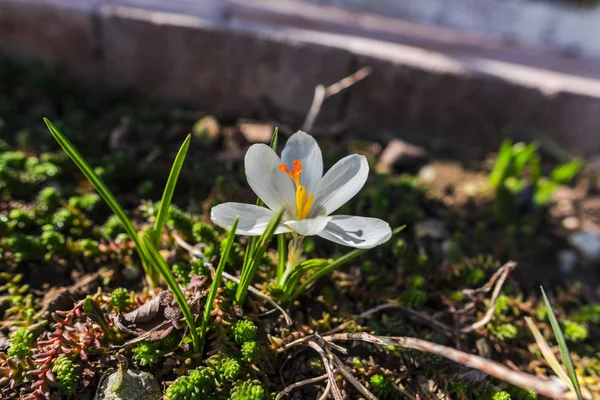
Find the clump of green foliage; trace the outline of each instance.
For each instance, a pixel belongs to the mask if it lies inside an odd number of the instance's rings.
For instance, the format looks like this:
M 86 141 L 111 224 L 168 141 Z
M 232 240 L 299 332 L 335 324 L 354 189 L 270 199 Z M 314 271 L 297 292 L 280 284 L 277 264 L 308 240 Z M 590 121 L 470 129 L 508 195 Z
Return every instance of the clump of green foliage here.
M 232 380 L 238 377 L 241 371 L 241 367 L 240 362 L 233 358 L 225 358 L 219 363 L 218 367 L 218 371 L 219 377 L 223 380 Z
M 268 397 L 268 395 L 263 387 L 259 381 L 253 380 L 248 380 L 246 381 L 240 382 L 233 387 L 230 393 L 230 400 L 266 400 Z
M 373 392 L 375 395 L 382 397 L 386 396 L 390 394 L 392 390 L 392 386 L 388 379 L 384 375 L 380 374 L 376 374 L 371 376 L 369 380 L 370 385 Z
M 249 362 L 253 360 L 259 355 L 261 351 L 260 347 L 256 341 L 247 341 L 242 344 L 241 348 L 241 352 L 244 359 L 245 360 Z
M 236 324 L 233 329 L 233 336 L 236 342 L 243 343 L 252 341 L 256 338 L 257 330 L 257 326 L 252 322 L 248 320 L 239 320 Z
M 137 361 L 140 366 L 151 366 L 157 363 L 162 354 L 158 342 L 141 341 L 133 350 L 133 359 Z
M 217 384 L 215 371 L 209 367 L 203 367 L 190 371 L 188 375 L 179 376 L 166 390 L 165 397 L 168 400 L 185 400 L 208 399 L 218 399 L 213 389 Z
M 79 383 L 79 376 L 76 372 L 75 367 L 70 359 L 63 355 L 61 355 L 54 363 L 52 370 L 56 378 L 58 384 L 62 393 L 68 396 L 74 395 Z
M 20 328 L 11 334 L 8 340 L 10 346 L 8 350 L 8 356 L 22 358 L 31 354 L 31 348 L 33 340 L 34 335 L 29 329 L 25 328 Z
M 553 170 L 548 177 L 542 176 L 541 161 L 538 144 L 534 143 L 529 144 L 515 143 L 507 139 L 502 143 L 494 166 L 488 178 L 490 184 L 496 192 L 495 201 L 495 209 L 498 220 L 505 223 L 516 223 L 521 216 L 523 210 L 542 208 L 548 205 L 552 199 L 553 193 L 560 185 L 571 182 L 584 165 L 578 157 L 567 163 L 560 165 Z
M 505 391 L 501 391 L 494 393 L 492 397 L 492 400 L 510 400 L 512 399 L 509 393 Z
M 116 288 L 111 294 L 111 302 L 114 307 L 119 310 L 127 306 L 130 302 L 130 295 L 128 290 L 124 288 Z

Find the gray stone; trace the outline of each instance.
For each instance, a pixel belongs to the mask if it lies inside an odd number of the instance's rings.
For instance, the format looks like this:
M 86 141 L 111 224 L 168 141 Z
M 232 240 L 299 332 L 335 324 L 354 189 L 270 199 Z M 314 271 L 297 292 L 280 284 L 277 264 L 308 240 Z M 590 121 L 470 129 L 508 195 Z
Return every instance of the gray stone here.
M 119 380 L 118 372 L 115 372 L 102 381 L 101 385 L 98 388 L 94 400 L 159 400 L 162 396 L 162 392 L 159 383 L 150 373 L 137 370 L 127 370 L 124 375 L 124 379 L 120 388 L 117 392 L 113 392 L 112 388 L 116 386 Z
M 415 236 L 420 239 L 427 238 L 438 240 L 443 240 L 449 237 L 448 233 L 442 221 L 437 219 L 429 218 L 424 220 L 417 222 L 414 226 Z
M 588 261 L 592 261 L 600 259 L 600 236 L 596 233 L 589 231 L 582 230 L 575 233 L 571 234 L 568 238 L 569 243 Z
M 557 253 L 558 266 L 560 270 L 564 275 L 568 276 L 572 274 L 577 265 L 578 260 L 578 256 L 576 252 L 571 250 L 562 250 Z
M 377 170 L 380 172 L 389 172 L 394 168 L 399 169 L 418 166 L 428 160 L 428 152 L 423 148 L 399 139 L 394 139 L 387 144 L 380 157 L 377 166 Z

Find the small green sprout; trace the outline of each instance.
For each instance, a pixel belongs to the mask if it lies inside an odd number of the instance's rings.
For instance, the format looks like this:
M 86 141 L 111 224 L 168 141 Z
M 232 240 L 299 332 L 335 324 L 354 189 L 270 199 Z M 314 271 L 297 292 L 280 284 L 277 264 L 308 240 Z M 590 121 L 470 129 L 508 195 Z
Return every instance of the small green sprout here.
M 255 380 L 250 380 L 246 381 L 240 382 L 233 387 L 230 393 L 230 400 L 265 400 L 268 398 L 267 394 L 265 390 L 262 386 L 259 381 Z
M 217 397 L 213 391 L 217 384 L 215 374 L 212 368 L 202 367 L 191 371 L 186 375 L 177 378 L 167 389 L 165 395 L 166 400 L 184 400 L 207 399 L 216 399 Z
M 60 204 L 60 191 L 54 187 L 50 186 L 45 188 L 40 191 L 37 197 L 36 203 L 38 208 L 44 211 L 52 211 L 56 209 Z
M 133 359 L 137 361 L 140 366 L 151 366 L 157 362 L 161 356 L 161 352 L 159 348 L 159 344 L 147 341 L 142 341 L 132 350 L 134 354 Z
M 504 391 L 500 391 L 493 394 L 495 395 L 492 396 L 492 400 L 511 400 L 511 396 L 508 392 Z
M 375 374 L 370 378 L 369 382 L 371 386 L 373 393 L 379 396 L 383 397 L 389 394 L 392 390 L 392 386 L 388 379 L 384 375 L 380 374 Z
M 42 232 L 40 237 L 42 245 L 45 247 L 48 252 L 58 252 L 63 251 L 66 247 L 66 240 L 63 234 L 52 230 Z
M 103 236 L 109 239 L 116 239 L 119 234 L 125 233 L 125 229 L 122 224 L 119 217 L 115 215 L 111 215 L 105 223 L 102 228 L 102 232 Z
M 586 325 L 571 321 L 567 320 L 562 323 L 563 332 L 565 339 L 566 339 L 572 342 L 576 342 L 585 341 L 588 337 L 589 332 Z
M 31 347 L 33 340 L 33 333 L 26 328 L 20 328 L 11 334 L 8 340 L 10 346 L 8 350 L 8 356 L 22 358 L 31 354 Z
M 503 323 L 505 324 L 491 325 L 489 329 L 494 336 L 500 340 L 514 339 L 518 335 L 518 331 L 517 327 L 512 324 L 508 323 Z
M 75 372 L 75 367 L 70 359 L 63 355 L 61 355 L 54 363 L 52 370 L 55 376 L 61 390 L 63 394 L 70 396 L 74 394 L 76 390 L 79 383 L 79 375 Z
M 199 243 L 215 243 L 219 240 L 215 229 L 211 226 L 202 222 L 196 222 L 192 228 L 192 234 L 195 241 Z
M 221 380 L 225 380 L 229 381 L 237 378 L 240 373 L 241 369 L 240 362 L 233 358 L 227 358 L 222 361 L 218 367 L 218 373 Z
M 233 335 L 236 342 L 241 343 L 252 341 L 256 338 L 257 330 L 257 326 L 252 322 L 248 320 L 239 320 L 234 327 L 233 331 Z
M 20 229 L 26 228 L 35 224 L 35 217 L 33 212 L 25 209 L 19 208 L 21 209 L 14 209 L 10 211 L 8 217 L 10 221 L 11 225 L 15 226 Z
M 256 357 L 260 354 L 261 350 L 260 347 L 257 342 L 253 341 L 247 341 L 242 344 L 241 348 L 241 352 L 245 361 L 250 362 L 254 361 Z
M 127 306 L 130 302 L 130 294 L 128 290 L 124 288 L 116 288 L 111 294 L 111 302 L 113 306 L 119 310 Z

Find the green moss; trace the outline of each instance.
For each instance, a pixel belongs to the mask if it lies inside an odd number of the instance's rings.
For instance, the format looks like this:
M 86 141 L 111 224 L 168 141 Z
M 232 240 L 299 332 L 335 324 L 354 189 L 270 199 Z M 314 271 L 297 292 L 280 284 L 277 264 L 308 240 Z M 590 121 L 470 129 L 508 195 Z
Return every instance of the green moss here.
M 85 211 L 90 212 L 97 208 L 102 201 L 99 195 L 95 193 L 92 193 L 83 195 L 71 197 L 68 201 L 70 206 L 81 209 Z
M 202 222 L 198 222 L 194 224 L 193 223 L 192 232 L 194 240 L 198 243 L 216 243 L 218 237 L 216 232 L 213 227 L 209 225 Z
M 259 381 L 253 380 L 246 381 L 240 382 L 233 387 L 230 393 L 229 400 L 265 400 L 269 397 L 267 393 L 260 383 Z
M 418 289 L 407 289 L 402 295 L 402 300 L 403 304 L 407 307 L 414 308 L 418 308 L 426 302 L 427 298 L 427 294 L 425 291 Z
M 116 288 L 111 294 L 111 302 L 115 308 L 120 309 L 124 308 L 126 306 L 130 303 L 130 295 L 128 290 L 124 288 Z
M 115 240 L 119 234 L 126 233 L 126 232 L 120 220 L 116 215 L 111 215 L 102 227 L 102 232 L 103 236 L 109 239 Z
M 166 400 L 213 400 L 218 398 L 214 391 L 217 383 L 214 371 L 210 368 L 206 367 L 202 367 L 191 371 L 187 374 L 178 378 L 168 387 L 165 393 Z
M 376 374 L 370 377 L 369 382 L 372 390 L 375 395 L 382 397 L 386 396 L 390 394 L 392 390 L 392 386 L 388 379 L 384 375 L 380 374 Z
M 510 394 L 505 391 L 498 391 L 500 392 L 496 392 L 492 397 L 491 400 L 512 400 Z
M 31 347 L 33 340 L 33 333 L 26 328 L 21 328 L 11 333 L 11 334 L 8 340 L 10 346 L 8 350 L 8 356 L 22 358 L 31 354 Z
M 498 324 L 496 325 L 492 324 L 489 328 L 490 333 L 500 340 L 514 339 L 518 335 L 518 331 L 517 327 L 512 324 L 508 323 Z
M 220 380 L 226 380 L 228 381 L 236 379 L 239 375 L 241 371 L 241 367 L 240 362 L 233 358 L 225 358 L 218 367 L 218 371 Z
M 571 321 L 567 320 L 562 323 L 563 333 L 566 340 L 573 342 L 577 342 L 584 341 L 588 338 L 589 331 L 586 325 Z
M 470 285 L 476 285 L 482 283 L 486 276 L 486 274 L 484 270 L 480 268 L 475 268 L 469 272 L 466 278 L 467 283 Z
M 248 320 L 239 320 L 234 327 L 233 332 L 233 336 L 236 342 L 241 343 L 252 341 L 255 339 L 257 332 L 257 326 L 252 322 Z
M 171 205 L 168 215 L 167 222 L 170 227 L 178 231 L 183 232 L 192 232 L 193 225 L 192 216 L 173 205 Z
M 63 355 L 61 355 L 54 363 L 52 370 L 56 378 L 56 380 L 59 385 L 61 392 L 67 396 L 71 396 L 75 394 L 77 387 L 79 383 L 79 376 L 76 372 L 72 361 Z
M 496 301 L 494 313 L 496 317 L 498 317 L 504 315 L 508 311 L 510 303 L 510 299 L 507 295 L 502 295 L 498 297 Z
M 150 366 L 154 365 L 158 361 L 162 354 L 159 348 L 159 344 L 157 343 L 146 341 L 142 341 L 132 350 L 133 354 L 133 359 L 137 361 L 140 366 Z
M 245 360 L 249 362 L 253 362 L 261 352 L 260 346 L 254 341 L 247 341 L 242 344 L 241 348 L 241 352 L 244 359 Z
M 60 203 L 60 192 L 56 187 L 49 186 L 41 190 L 38 195 L 36 200 L 37 208 L 45 212 L 50 211 L 54 211 L 59 207 Z
M 47 251 L 52 253 L 57 252 L 63 252 L 66 248 L 66 241 L 65 237 L 60 233 L 52 230 L 48 230 L 41 233 L 40 237 L 42 245 L 44 246 Z
M 24 229 L 35 225 L 35 216 L 33 212 L 26 209 L 20 208 L 18 209 L 14 209 L 10 211 L 8 216 L 9 224 L 15 227 L 20 229 Z

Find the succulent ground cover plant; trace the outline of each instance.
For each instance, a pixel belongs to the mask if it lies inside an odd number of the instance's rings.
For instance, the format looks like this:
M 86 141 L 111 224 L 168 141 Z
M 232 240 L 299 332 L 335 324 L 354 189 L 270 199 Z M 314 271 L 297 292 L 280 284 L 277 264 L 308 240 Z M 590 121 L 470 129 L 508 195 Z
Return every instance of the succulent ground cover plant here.
M 0 350 L 0 391 L 2 399 L 92 398 L 103 377 L 131 368 L 151 372 L 167 399 L 243 399 L 320 398 L 364 398 L 535 399 L 565 391 L 575 398 L 574 375 L 585 399 L 600 393 L 599 324 L 600 306 L 589 297 L 589 281 L 561 275 L 554 259 L 556 250 L 569 247 L 549 204 L 535 210 L 535 219 L 523 208 L 518 231 L 512 232 L 498 217 L 493 189 L 461 196 L 461 179 L 431 187 L 418 175 L 368 173 L 375 146 L 346 139 L 324 139 L 317 143 L 307 134 L 278 133 L 299 148 L 262 144 L 257 162 L 273 159 L 270 170 L 292 200 L 282 212 L 249 177 L 242 158 L 230 156 L 254 152 L 234 121 L 222 121 L 216 141 L 206 141 L 202 114 L 154 104 L 146 99 L 78 93 L 76 87 L 40 67 L 21 67 L 2 60 L 0 64 L 0 120 L 0 309 L 6 345 Z M 340 245 L 343 238 L 308 236 L 307 216 L 325 227 L 338 215 L 358 215 L 383 221 L 368 250 Z M 362 180 L 337 205 L 320 212 L 319 183 L 324 167 L 357 152 L 340 171 Z M 41 117 L 48 117 L 59 136 L 67 137 L 124 213 L 114 218 L 105 193 L 98 194 L 45 128 Z M 230 211 L 225 221 L 216 214 L 230 203 L 257 204 L 256 194 L 271 211 L 252 214 L 261 227 Z M 485 180 L 492 168 L 482 159 L 477 173 Z M 316 167 L 315 182 L 309 179 L 310 166 Z M 212 224 L 212 219 L 239 236 Z M 549 301 L 538 290 L 543 283 Z M 392 236 L 392 228 L 407 225 Z M 274 158 L 283 149 L 281 162 Z

